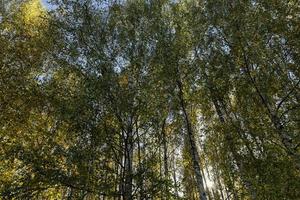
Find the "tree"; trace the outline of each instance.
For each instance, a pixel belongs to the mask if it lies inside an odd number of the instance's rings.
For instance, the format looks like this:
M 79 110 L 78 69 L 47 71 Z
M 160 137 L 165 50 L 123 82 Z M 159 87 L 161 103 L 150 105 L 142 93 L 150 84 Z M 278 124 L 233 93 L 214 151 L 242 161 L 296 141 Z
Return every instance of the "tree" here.
M 0 159 L 0 193 L 2 199 L 125 199 L 296 199 L 299 195 L 299 69 L 299 46 L 298 42 L 299 6 L 295 1 L 229 1 L 209 0 L 197 1 L 141 0 L 131 1 L 77 0 L 71 1 L 51 0 L 51 9 L 44 7 L 39 0 L 16 1 L 4 1 L 0 3 L 0 71 Z

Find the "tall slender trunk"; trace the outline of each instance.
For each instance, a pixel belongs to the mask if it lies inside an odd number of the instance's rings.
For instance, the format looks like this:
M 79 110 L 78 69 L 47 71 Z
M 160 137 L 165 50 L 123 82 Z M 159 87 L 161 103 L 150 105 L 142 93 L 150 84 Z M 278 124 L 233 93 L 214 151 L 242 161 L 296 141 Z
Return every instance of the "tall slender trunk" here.
M 205 173 L 203 168 L 201 168 L 201 172 L 203 176 L 204 187 L 206 191 L 208 198 L 208 199 L 212 199 L 211 194 L 211 192 L 209 188 L 208 187 L 207 181 L 205 175 L 204 176 Z
M 163 157 L 164 173 L 164 178 L 166 182 L 164 189 L 164 199 L 168 200 L 170 198 L 169 195 L 168 181 L 169 179 L 168 159 L 168 148 L 166 135 L 165 128 L 166 118 L 163 122 L 162 129 L 163 151 Z
M 177 179 L 176 172 L 176 159 L 174 153 L 172 157 L 173 171 L 172 169 L 173 173 L 172 176 L 173 174 L 174 188 L 175 197 L 177 198 L 179 196 L 178 189 Z
M 224 200 L 225 200 L 223 187 L 220 180 L 219 174 L 218 174 L 216 179 L 217 181 L 217 185 L 219 192 L 221 196 L 221 199 Z
M 273 110 L 272 107 L 266 97 L 261 91 L 255 79 L 251 74 L 250 67 L 251 64 L 247 57 L 246 52 L 243 48 L 243 55 L 244 63 L 246 68 L 246 72 L 250 80 L 250 81 L 254 88 L 263 106 L 267 110 L 267 114 L 273 125 L 277 133 L 280 138 L 283 145 L 286 149 L 286 151 L 289 157 L 293 160 L 298 171 L 300 171 L 300 155 L 297 151 L 297 150 L 293 144 L 292 140 L 288 133 L 287 133 L 281 120 L 276 111 Z M 289 94 L 294 91 L 292 89 L 289 93 Z M 298 82 L 296 86 L 298 86 L 299 82 Z M 284 99 L 282 99 L 283 103 Z M 288 97 L 287 95 L 286 98 Z
M 206 194 L 204 187 L 203 178 L 201 172 L 201 168 L 199 154 L 197 149 L 193 131 L 189 116 L 186 109 L 186 103 L 183 96 L 183 88 L 181 80 L 177 80 L 177 84 L 179 91 L 179 97 L 181 109 L 183 113 L 184 117 L 185 124 L 190 147 L 190 152 L 193 164 L 194 171 L 197 185 L 197 189 L 199 194 L 200 200 L 205 200 L 207 199 Z
M 120 186 L 116 183 L 119 183 L 119 177 L 121 177 L 121 174 L 119 169 L 119 165 L 118 163 L 114 163 L 116 173 L 115 175 L 114 182 L 115 180 L 114 191 L 116 194 L 120 192 L 118 187 Z M 115 196 L 114 195 L 113 200 L 115 200 L 119 199 L 119 196 Z
M 131 127 L 129 127 L 127 131 L 125 141 L 125 145 L 124 170 L 124 179 L 125 177 L 124 188 L 123 199 L 126 200 L 132 200 L 132 175 L 133 165 L 132 167 L 133 161 L 133 131 Z
M 230 133 L 226 131 L 225 134 L 225 140 L 229 146 L 229 150 L 232 155 L 233 159 L 236 163 L 238 170 L 239 175 L 243 184 L 250 194 L 250 195 L 252 199 L 256 199 L 256 192 L 251 183 L 245 177 L 244 172 L 244 168 L 239 158 L 238 152 L 236 148 L 234 147 L 236 146 L 232 137 Z M 214 86 L 210 81 L 208 76 L 206 72 L 203 72 L 204 76 L 206 80 L 205 80 L 208 86 L 209 92 L 211 96 L 211 100 L 213 104 L 218 117 L 220 122 L 224 125 L 226 123 L 225 116 L 222 110 L 222 106 L 219 103 L 219 99 L 216 94 L 214 90 Z
M 244 168 L 239 158 L 239 155 L 237 154 L 237 150 L 235 147 L 232 136 L 227 132 L 225 132 L 225 139 L 228 144 L 231 155 L 232 153 L 233 159 L 236 163 L 241 180 L 243 184 L 250 193 L 250 195 L 252 199 L 256 199 L 256 192 L 251 183 L 245 177 L 244 172 Z M 218 116 L 221 123 L 226 123 L 224 115 L 218 102 L 214 96 L 212 94 L 212 100 L 216 111 Z
M 142 165 L 142 159 L 141 152 L 142 154 L 141 150 L 142 152 L 141 145 L 141 140 L 137 126 L 136 124 L 137 145 L 138 147 L 137 151 L 138 157 L 138 168 L 141 173 L 139 177 L 138 178 L 138 184 L 140 191 L 139 190 L 139 195 L 141 200 L 145 199 L 144 188 L 144 177 L 143 179 L 144 167 Z

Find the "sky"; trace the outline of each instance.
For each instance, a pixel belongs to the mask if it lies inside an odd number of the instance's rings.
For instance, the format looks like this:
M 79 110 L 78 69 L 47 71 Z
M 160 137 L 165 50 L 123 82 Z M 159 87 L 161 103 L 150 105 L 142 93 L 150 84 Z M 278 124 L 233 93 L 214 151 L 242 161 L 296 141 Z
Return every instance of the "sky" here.
M 43 4 L 43 5 L 47 6 L 48 5 L 47 0 L 41 0 Z
M 54 7 L 52 6 L 48 3 L 48 0 L 41 0 L 42 4 L 48 9 L 50 9 Z

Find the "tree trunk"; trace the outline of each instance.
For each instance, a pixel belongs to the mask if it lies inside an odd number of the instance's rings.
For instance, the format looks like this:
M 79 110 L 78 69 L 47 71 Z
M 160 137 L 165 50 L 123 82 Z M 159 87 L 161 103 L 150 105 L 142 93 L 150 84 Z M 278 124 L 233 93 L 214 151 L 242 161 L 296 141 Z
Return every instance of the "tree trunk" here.
M 193 167 L 195 175 L 197 185 L 197 189 L 199 194 L 200 200 L 205 200 L 207 199 L 206 194 L 204 187 L 203 178 L 201 173 L 200 160 L 196 144 L 192 127 L 186 108 L 186 102 L 184 101 L 182 83 L 180 80 L 177 80 L 177 84 L 179 91 L 179 97 L 181 109 L 183 113 L 184 117 L 185 124 L 190 147 L 190 152 L 193 164 Z
M 179 195 L 178 190 L 177 178 L 176 173 L 176 159 L 174 154 L 173 153 L 172 160 L 173 168 L 173 172 L 172 176 L 173 174 L 174 188 L 174 192 L 176 199 Z
M 124 169 L 124 176 L 125 180 L 124 184 L 123 199 L 126 200 L 132 200 L 132 175 L 133 165 L 132 167 L 133 161 L 133 137 L 132 128 L 128 128 L 125 140 L 125 146 Z
M 170 198 L 169 196 L 169 192 L 168 183 L 169 177 L 168 172 L 169 174 L 168 163 L 168 150 L 166 134 L 165 129 L 166 118 L 163 122 L 162 128 L 162 132 L 163 148 L 163 155 L 164 171 L 164 178 L 166 182 L 164 190 L 165 194 L 164 199 L 168 200 Z
M 230 133 L 226 132 L 225 135 L 225 139 L 227 143 L 229 146 L 229 148 L 234 160 L 236 163 L 241 180 L 246 189 L 250 192 L 251 199 L 256 199 L 256 194 L 255 190 L 250 182 L 246 179 L 245 180 L 244 171 L 241 161 L 240 163 L 239 155 L 237 153 L 233 139 L 230 135 Z M 212 100 L 216 111 L 218 116 L 221 123 L 225 123 L 225 118 L 220 107 L 218 102 L 212 94 Z
M 261 91 L 257 83 L 254 78 L 251 74 L 250 67 L 250 62 L 248 61 L 246 53 L 244 49 L 243 50 L 243 55 L 244 61 L 246 68 L 246 72 L 250 80 L 250 81 L 254 88 L 258 96 L 261 101 L 262 105 L 266 108 L 268 116 L 277 132 L 280 138 L 282 143 L 286 149 L 287 153 L 294 162 L 296 167 L 299 172 L 300 170 L 300 155 L 295 147 L 292 142 L 292 140 L 289 135 L 285 130 L 280 118 L 277 114 L 272 108 L 272 107 L 267 99 Z M 298 82 L 297 86 L 300 83 Z
M 139 190 L 140 188 L 139 195 L 141 200 L 145 199 L 144 188 L 144 173 L 143 175 L 144 171 L 144 166 L 142 166 L 142 159 L 141 152 L 142 154 L 141 143 L 141 139 L 138 131 L 137 124 L 136 126 L 137 142 L 138 150 L 137 148 L 138 160 L 138 167 L 140 174 L 138 178 L 138 184 Z

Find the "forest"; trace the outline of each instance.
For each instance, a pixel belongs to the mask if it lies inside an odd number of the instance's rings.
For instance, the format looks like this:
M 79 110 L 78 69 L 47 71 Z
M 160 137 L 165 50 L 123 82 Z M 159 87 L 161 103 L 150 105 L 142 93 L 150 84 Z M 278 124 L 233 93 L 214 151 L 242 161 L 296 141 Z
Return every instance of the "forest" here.
M 300 0 L 42 0 L 0 0 L 0 200 L 300 200 Z

